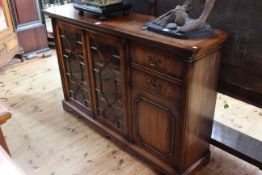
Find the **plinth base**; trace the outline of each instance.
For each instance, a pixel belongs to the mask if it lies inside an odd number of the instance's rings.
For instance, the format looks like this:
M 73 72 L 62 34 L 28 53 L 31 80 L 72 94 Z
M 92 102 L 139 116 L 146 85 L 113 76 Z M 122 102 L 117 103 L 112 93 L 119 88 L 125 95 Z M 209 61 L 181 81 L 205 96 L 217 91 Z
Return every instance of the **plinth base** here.
M 186 32 L 186 33 L 178 31 L 179 30 L 172 30 L 165 28 L 162 27 L 153 23 L 154 22 L 150 22 L 146 24 L 145 29 L 156 33 L 172 37 L 182 39 L 195 39 L 206 38 L 210 38 L 214 36 L 215 34 L 214 29 L 210 26 L 208 25 L 204 28 L 200 30 L 191 32 Z
M 101 15 L 100 18 L 102 20 L 106 20 L 109 16 L 110 14 L 118 12 L 122 12 L 124 16 L 129 14 L 129 10 L 132 8 L 132 4 L 128 3 L 121 3 L 113 5 L 105 6 L 99 6 L 91 5 L 83 3 L 79 2 L 81 3 L 74 3 L 74 8 L 78 9 L 79 11 L 79 13 L 82 17 L 84 14 L 84 12 L 89 12 Z

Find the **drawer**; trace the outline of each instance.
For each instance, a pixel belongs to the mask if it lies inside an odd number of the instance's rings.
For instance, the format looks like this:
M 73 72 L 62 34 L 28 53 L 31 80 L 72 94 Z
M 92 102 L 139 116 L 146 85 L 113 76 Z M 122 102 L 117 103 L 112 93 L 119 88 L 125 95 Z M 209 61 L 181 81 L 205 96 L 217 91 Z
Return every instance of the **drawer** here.
M 156 94 L 169 99 L 170 100 L 174 100 L 180 103 L 182 99 L 182 86 L 174 84 L 170 82 L 144 72 L 134 68 L 132 69 L 131 70 L 131 78 L 132 84 L 143 89 L 147 90 L 148 92 Z
M 132 62 L 142 66 L 159 72 L 165 74 L 172 76 L 181 80 L 183 80 L 184 62 L 178 58 L 176 58 L 173 56 L 168 54 L 149 47 L 147 47 L 137 44 L 131 44 L 130 50 L 131 60 Z

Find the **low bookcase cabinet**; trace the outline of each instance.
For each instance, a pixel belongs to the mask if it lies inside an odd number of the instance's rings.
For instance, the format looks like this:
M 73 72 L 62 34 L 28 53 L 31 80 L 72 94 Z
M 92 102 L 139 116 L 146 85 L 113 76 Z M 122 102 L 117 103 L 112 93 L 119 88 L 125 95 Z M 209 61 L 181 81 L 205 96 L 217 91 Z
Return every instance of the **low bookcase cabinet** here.
M 192 174 L 209 162 L 210 155 L 209 148 L 209 140 L 211 135 L 216 98 L 216 91 L 220 61 L 220 49 L 228 34 L 216 29 L 216 36 L 210 39 L 188 40 L 181 40 L 159 35 L 142 29 L 145 23 L 153 19 L 153 17 L 134 13 L 100 22 L 90 14 L 79 16 L 78 11 L 74 9 L 72 4 L 62 6 L 56 7 L 44 11 L 52 18 L 56 42 L 56 46 L 64 93 L 63 107 L 67 110 L 84 117 L 102 134 L 109 137 L 115 142 L 131 153 L 137 156 L 145 161 L 158 171 L 170 175 L 181 175 Z

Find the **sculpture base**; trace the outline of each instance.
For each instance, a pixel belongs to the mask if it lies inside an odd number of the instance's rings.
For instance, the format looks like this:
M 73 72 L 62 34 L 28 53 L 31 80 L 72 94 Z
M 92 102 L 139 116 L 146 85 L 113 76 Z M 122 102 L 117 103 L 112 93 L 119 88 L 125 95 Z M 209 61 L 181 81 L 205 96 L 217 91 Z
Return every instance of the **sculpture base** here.
M 128 3 L 121 3 L 113 5 L 105 6 L 101 6 L 91 5 L 80 2 L 76 3 L 74 3 L 74 8 L 78 9 L 81 16 L 83 16 L 85 11 L 88 12 L 95 13 L 101 15 L 100 18 L 102 20 L 106 20 L 110 14 L 118 12 L 122 12 L 124 16 L 125 15 L 129 14 L 129 10 L 132 8 L 132 4 Z
M 172 37 L 180 39 L 195 39 L 206 38 L 210 38 L 214 36 L 215 34 L 214 29 L 210 26 L 208 25 L 204 28 L 200 30 L 191 32 L 186 32 L 186 33 L 178 31 L 179 30 L 172 30 L 165 28 L 162 27 L 153 23 L 154 22 L 150 22 L 146 24 L 145 29 L 156 33 Z

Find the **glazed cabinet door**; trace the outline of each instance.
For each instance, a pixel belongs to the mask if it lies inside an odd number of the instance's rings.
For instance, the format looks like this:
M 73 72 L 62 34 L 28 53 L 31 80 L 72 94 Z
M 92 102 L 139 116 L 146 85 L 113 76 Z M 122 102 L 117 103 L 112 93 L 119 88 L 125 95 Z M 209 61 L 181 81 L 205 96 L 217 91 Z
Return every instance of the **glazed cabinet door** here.
M 128 135 L 128 131 L 127 102 L 127 90 L 126 63 L 127 63 L 125 54 L 126 47 L 122 40 L 106 35 L 94 33 L 89 33 L 88 37 L 90 52 L 90 56 L 89 57 L 92 69 L 92 76 L 94 84 L 93 92 L 95 97 L 94 99 L 95 101 L 95 113 L 99 121 L 117 131 L 126 137 Z
M 59 61 L 60 68 L 65 98 L 65 100 L 76 106 L 79 109 L 85 112 L 88 112 L 88 114 L 92 114 L 92 107 L 89 76 L 88 70 L 87 55 L 85 50 L 86 46 L 84 34 L 84 30 L 80 29 L 75 26 L 58 22 L 56 25 L 56 30 L 57 46 Z
M 179 131 L 178 126 L 179 107 L 174 103 L 170 101 L 161 98 L 138 88 L 132 87 L 132 121 L 133 130 L 134 142 L 141 147 L 151 153 L 158 157 L 164 161 L 171 163 L 176 165 L 177 157 L 179 157 Z

